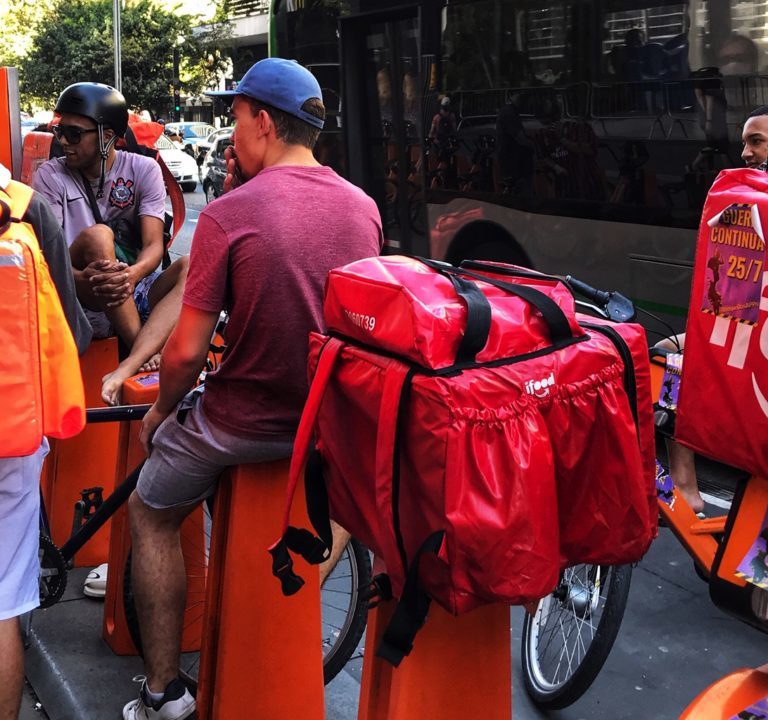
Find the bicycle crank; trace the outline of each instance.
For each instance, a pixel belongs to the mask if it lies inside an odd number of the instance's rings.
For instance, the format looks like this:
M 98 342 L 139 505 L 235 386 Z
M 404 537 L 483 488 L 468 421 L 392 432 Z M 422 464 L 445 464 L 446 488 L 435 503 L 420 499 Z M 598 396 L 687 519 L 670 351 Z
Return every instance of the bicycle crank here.
M 66 564 L 60 550 L 47 535 L 41 534 L 39 541 L 39 560 L 41 569 L 39 581 L 40 607 L 45 608 L 52 606 L 61 598 L 66 588 L 67 580 L 67 571 Z

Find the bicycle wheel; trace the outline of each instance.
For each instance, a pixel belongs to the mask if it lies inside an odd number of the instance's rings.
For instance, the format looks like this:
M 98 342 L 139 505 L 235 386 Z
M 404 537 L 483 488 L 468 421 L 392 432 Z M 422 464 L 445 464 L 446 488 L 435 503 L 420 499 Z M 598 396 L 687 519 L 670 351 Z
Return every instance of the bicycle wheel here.
M 632 569 L 631 565 L 613 566 L 580 565 L 564 570 L 560 583 L 553 593 L 540 601 L 534 614 L 526 613 L 522 633 L 522 662 L 524 683 L 528 694 L 539 707 L 546 709 L 561 709 L 578 700 L 592 684 L 606 660 L 614 643 L 622 620 L 628 597 Z
M 336 676 L 351 658 L 361 639 L 367 623 L 368 603 L 361 592 L 371 584 L 371 563 L 369 551 L 358 541 L 352 538 L 347 545 L 339 561 L 327 577 L 321 589 L 321 610 L 324 677 L 326 685 Z
M 371 562 L 368 550 L 356 540 L 351 539 L 336 565 L 329 574 L 321 589 L 321 617 L 324 679 L 326 685 L 336 676 L 352 656 L 364 632 L 367 621 L 367 602 L 362 591 L 371 584 Z M 204 613 L 204 585 L 201 592 L 198 582 L 191 593 L 190 578 L 204 577 L 207 570 L 200 561 L 191 563 L 185 552 L 187 566 L 188 590 L 184 626 L 184 634 L 196 631 L 201 626 Z M 123 602 L 126 620 L 130 634 L 141 655 L 141 643 L 138 616 L 136 611 L 131 582 L 131 557 L 129 553 L 124 572 Z M 199 667 L 199 652 L 182 653 L 180 674 L 192 693 L 196 692 Z M 209 525 L 205 531 L 209 536 Z

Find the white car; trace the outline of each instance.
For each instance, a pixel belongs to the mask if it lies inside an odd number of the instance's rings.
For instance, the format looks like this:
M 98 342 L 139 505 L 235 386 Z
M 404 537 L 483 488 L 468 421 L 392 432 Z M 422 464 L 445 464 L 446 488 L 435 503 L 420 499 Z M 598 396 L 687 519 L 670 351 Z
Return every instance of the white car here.
M 187 153 L 177 147 L 170 139 L 163 135 L 161 135 L 156 142 L 155 146 L 171 173 L 178 182 L 184 192 L 192 192 L 196 189 L 198 181 L 198 166 L 196 161 Z

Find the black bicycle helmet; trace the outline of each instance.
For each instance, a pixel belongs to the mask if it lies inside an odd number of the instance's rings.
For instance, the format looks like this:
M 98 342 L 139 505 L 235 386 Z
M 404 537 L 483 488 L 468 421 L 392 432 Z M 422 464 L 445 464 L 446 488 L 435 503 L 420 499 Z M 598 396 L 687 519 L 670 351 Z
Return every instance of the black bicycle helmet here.
M 119 137 L 125 136 L 128 126 L 128 109 L 124 96 L 116 89 L 106 84 L 87 82 L 81 82 L 69 86 L 60 94 L 54 112 L 80 115 L 91 119 L 97 124 L 101 161 L 100 179 L 96 197 L 102 198 L 106 167 L 106 162 L 110 149 L 116 142 Z M 105 142 L 103 132 L 106 127 L 114 131 L 115 135 Z
M 114 88 L 105 84 L 89 82 L 80 82 L 69 86 L 60 94 L 55 108 L 55 112 L 81 115 L 92 119 L 95 123 L 112 129 L 118 137 L 124 137 L 128 124 L 128 113 L 127 104 L 123 95 Z

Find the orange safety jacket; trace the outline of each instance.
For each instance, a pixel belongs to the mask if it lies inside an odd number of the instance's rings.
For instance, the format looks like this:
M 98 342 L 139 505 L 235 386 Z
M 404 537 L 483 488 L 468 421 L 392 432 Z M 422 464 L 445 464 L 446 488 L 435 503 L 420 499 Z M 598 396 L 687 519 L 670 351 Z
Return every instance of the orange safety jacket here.
M 29 187 L 12 180 L 5 189 L 0 188 L 0 201 L 6 204 L 5 212 L 0 211 L 0 375 L 0 457 L 24 456 L 33 453 L 40 445 L 44 435 L 56 438 L 70 437 L 80 432 L 85 423 L 85 399 L 76 346 L 38 241 L 31 225 L 22 221 L 33 195 Z

